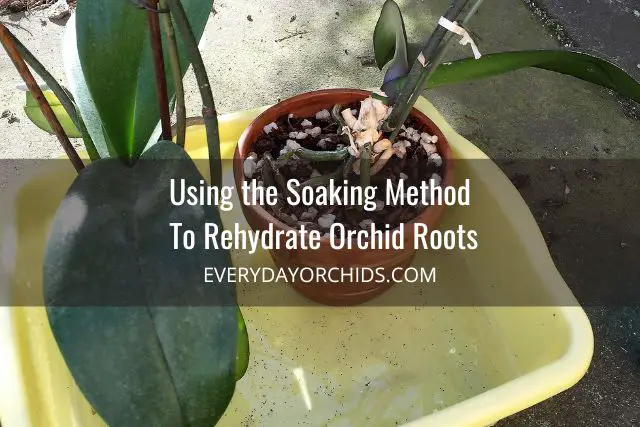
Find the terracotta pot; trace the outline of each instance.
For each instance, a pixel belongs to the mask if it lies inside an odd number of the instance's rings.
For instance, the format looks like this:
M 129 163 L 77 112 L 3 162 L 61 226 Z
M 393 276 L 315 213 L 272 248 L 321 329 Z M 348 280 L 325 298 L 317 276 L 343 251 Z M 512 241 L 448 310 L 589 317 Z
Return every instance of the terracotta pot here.
M 354 280 L 337 283 L 322 282 L 316 283 L 292 283 L 295 289 L 308 298 L 316 302 L 329 305 L 356 305 L 372 299 L 390 288 L 393 284 L 391 273 L 394 268 L 409 266 L 417 252 L 413 249 L 413 223 L 424 223 L 431 229 L 438 225 L 445 206 L 430 206 L 417 217 L 405 224 L 404 241 L 404 250 L 362 250 L 358 249 L 344 250 L 335 250 L 330 246 L 328 238 L 323 238 L 319 250 L 294 251 L 282 249 L 270 251 L 275 264 L 282 268 L 308 267 L 315 268 L 383 268 L 385 277 L 390 280 L 380 283 L 361 283 Z M 258 137 L 263 131 L 263 127 L 281 117 L 292 113 L 298 117 L 313 117 L 318 110 L 330 109 L 336 104 L 347 104 L 365 99 L 369 96 L 369 92 L 353 89 L 327 89 L 301 94 L 287 99 L 271 107 L 258 116 L 241 135 L 234 157 L 234 177 L 238 192 L 244 179 L 243 170 L 243 163 Z M 430 119 L 414 108 L 411 115 L 418 119 L 430 133 L 438 136 L 438 150 L 443 160 L 444 167 L 443 186 L 453 185 L 452 153 L 445 137 Z M 275 229 L 290 230 L 290 227 L 273 216 L 260 206 L 247 206 L 241 204 L 245 216 L 250 226 L 255 230 L 265 230 L 271 222 Z

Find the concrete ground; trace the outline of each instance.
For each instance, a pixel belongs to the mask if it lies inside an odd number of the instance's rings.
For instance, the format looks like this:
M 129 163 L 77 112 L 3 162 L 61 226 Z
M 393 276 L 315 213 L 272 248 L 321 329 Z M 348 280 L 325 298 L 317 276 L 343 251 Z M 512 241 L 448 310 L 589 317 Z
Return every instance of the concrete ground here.
M 640 207 L 635 180 L 619 173 L 626 169 L 634 179 L 640 157 L 640 122 L 635 118 L 639 106 L 624 102 L 604 89 L 564 76 L 539 70 L 523 70 L 508 75 L 430 91 L 427 96 L 455 129 L 495 159 L 509 176 L 520 177 L 518 186 L 539 222 L 560 272 L 584 305 L 594 328 L 596 345 L 592 367 L 582 382 L 565 393 L 501 422 L 500 426 L 640 426 L 640 310 L 637 299 L 624 308 L 620 297 L 600 302 L 591 289 L 635 287 L 639 278 L 637 265 L 640 231 L 636 213 Z M 329 87 L 376 87 L 382 79 L 378 69 L 362 65 L 362 58 L 372 55 L 371 36 L 382 0 L 355 0 L 324 2 L 316 0 L 245 2 L 217 1 L 206 30 L 203 53 L 220 113 L 273 103 L 300 92 Z M 638 76 L 640 21 L 630 0 L 596 1 L 541 0 L 542 9 L 530 1 L 493 0 L 484 4 L 470 27 L 480 38 L 482 52 L 580 45 L 608 56 Z M 0 158 L 49 158 L 63 154 L 55 139 L 35 129 L 21 110 L 24 95 L 13 89 L 18 77 L 6 56 L 0 56 L 0 110 L 12 110 L 20 121 L 10 124 L 0 119 Z M 63 76 L 58 43 L 63 28 L 46 20 L 41 12 L 1 18 L 57 76 Z M 409 36 L 413 41 L 430 33 L 449 0 L 399 0 L 405 14 Z M 198 116 L 199 102 L 192 76 L 188 76 L 189 113 Z M 469 56 L 469 50 L 456 46 L 450 50 L 450 57 Z M 540 158 L 554 162 L 553 172 Z M 5 176 L 15 172 L 4 162 Z M 589 161 L 588 168 L 579 167 L 581 159 Z M 560 204 L 548 201 L 562 199 Z

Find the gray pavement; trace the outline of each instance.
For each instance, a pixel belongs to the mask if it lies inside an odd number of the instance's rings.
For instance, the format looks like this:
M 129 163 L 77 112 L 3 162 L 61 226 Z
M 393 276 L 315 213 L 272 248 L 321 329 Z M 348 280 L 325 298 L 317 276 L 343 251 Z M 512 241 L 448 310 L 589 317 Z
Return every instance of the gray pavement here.
M 552 254 L 564 278 L 578 292 L 591 287 L 638 283 L 637 251 L 640 246 L 640 224 L 637 220 L 637 187 L 619 181 L 611 170 L 614 159 L 640 159 L 640 122 L 632 117 L 634 105 L 623 103 L 605 89 L 564 76 L 539 70 L 523 70 L 508 75 L 431 91 L 426 94 L 456 130 L 497 160 L 507 174 L 526 173 L 532 177 L 531 185 L 521 190 L 549 241 Z M 378 70 L 361 64 L 361 57 L 372 55 L 371 36 L 382 0 L 319 1 L 315 0 L 244 2 L 226 0 L 216 3 L 201 46 L 220 112 L 226 112 L 269 104 L 301 92 L 326 87 L 376 87 L 382 79 Z M 481 36 L 482 53 L 518 49 L 553 48 L 567 44 L 602 53 L 629 70 L 639 62 L 640 17 L 636 17 L 632 0 L 542 0 L 537 4 L 508 0 L 487 0 L 470 25 L 472 30 Z M 500 423 L 504 426 L 640 426 L 640 312 L 639 308 L 587 307 L 596 337 L 594 360 L 588 375 L 572 389 Z M 11 109 L 21 122 L 10 124 L 0 119 L 0 158 L 49 158 L 63 154 L 55 139 L 36 130 L 21 111 L 23 95 L 12 89 L 18 77 L 4 54 L 0 58 L 0 110 Z M 63 75 L 58 53 L 61 28 L 36 13 L 9 18 L 16 34 L 59 76 Z M 399 2 L 405 13 L 410 39 L 427 36 L 450 0 L 407 0 Z M 575 178 L 574 170 L 558 175 L 540 169 L 540 165 L 523 159 L 551 158 L 571 169 L 570 159 L 595 159 L 592 168 L 610 184 L 603 188 Z M 562 196 L 567 181 L 573 190 L 570 201 L 559 208 L 547 209 L 542 203 L 550 197 Z M 198 115 L 199 103 L 192 75 L 188 75 L 188 112 Z M 466 48 L 455 46 L 450 53 L 451 58 L 470 55 Z

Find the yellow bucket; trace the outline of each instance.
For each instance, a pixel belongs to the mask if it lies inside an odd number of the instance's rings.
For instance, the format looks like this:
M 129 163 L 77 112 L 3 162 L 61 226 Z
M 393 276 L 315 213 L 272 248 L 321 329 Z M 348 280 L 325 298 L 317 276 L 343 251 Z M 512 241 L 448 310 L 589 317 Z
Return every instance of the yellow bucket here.
M 431 104 L 421 98 L 415 106 L 429 116 L 447 137 L 457 159 L 456 175 L 471 177 L 475 194 L 492 203 L 476 204 L 473 208 L 451 207 L 445 212 L 442 228 L 461 223 L 478 231 L 481 246 L 500 248 L 500 257 L 491 251 L 476 251 L 476 255 L 429 253 L 428 263 L 461 273 L 446 283 L 446 287 L 485 296 L 500 292 L 534 296 L 539 306 L 396 307 L 377 305 L 343 308 L 317 306 L 306 302 L 289 289 L 289 307 L 242 307 L 251 344 L 251 358 L 246 376 L 237 383 L 236 393 L 219 426 L 275 426 L 299 424 L 334 427 L 403 425 L 413 427 L 442 426 L 487 426 L 567 389 L 580 380 L 590 364 L 593 350 L 593 337 L 589 321 L 555 267 L 535 221 L 516 189 L 486 155 L 451 129 Z M 41 295 L 43 254 L 49 223 L 75 173 L 68 162 L 53 163 L 51 170 L 26 177 L 21 184 L 3 192 L 0 207 L 0 305 L 9 306 L 0 309 L 0 422 L 7 427 L 95 427 L 105 425 L 77 388 L 55 343 L 43 307 L 18 307 L 19 303 Z M 231 158 L 240 133 L 264 108 L 221 116 L 220 123 L 223 157 Z M 203 126 L 190 126 L 186 146 L 194 159 L 207 157 Z M 273 265 L 265 252 L 255 255 L 233 252 L 234 264 L 248 267 Z M 239 300 L 250 298 L 256 287 L 239 286 Z M 221 212 L 227 228 L 234 220 L 247 227 L 243 220 Z M 234 185 L 229 161 L 225 173 L 225 185 Z M 424 263 L 425 254 L 418 254 L 415 263 Z

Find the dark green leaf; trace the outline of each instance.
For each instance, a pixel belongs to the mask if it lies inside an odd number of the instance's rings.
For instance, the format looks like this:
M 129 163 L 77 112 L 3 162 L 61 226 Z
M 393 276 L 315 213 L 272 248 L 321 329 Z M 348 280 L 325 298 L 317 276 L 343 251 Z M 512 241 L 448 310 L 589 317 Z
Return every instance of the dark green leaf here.
M 506 52 L 483 55 L 480 59 L 468 58 L 452 62 L 441 64 L 432 75 L 428 87 L 433 87 L 464 82 L 497 75 L 527 67 L 534 67 L 569 75 L 613 90 L 640 103 L 640 84 L 625 71 L 611 62 L 586 53 L 561 50 L 533 50 L 525 51 Z
M 406 35 L 405 28 L 401 12 L 397 4 L 392 0 L 387 0 L 383 6 L 374 31 L 373 39 L 376 62 L 377 66 L 381 69 L 388 64 L 388 67 L 385 73 L 384 81 L 392 81 L 400 77 L 407 75 L 409 68 L 407 57 Z
M 183 150 L 171 142 L 160 142 L 145 152 L 134 167 L 128 167 L 115 159 L 98 160 L 84 169 L 72 184 L 55 216 L 45 254 L 44 277 L 45 301 L 51 328 L 64 358 L 77 384 L 90 403 L 109 425 L 121 427 L 149 425 L 164 427 L 212 427 L 222 415 L 234 392 L 239 321 L 233 283 L 204 283 L 204 267 L 220 269 L 231 266 L 230 255 L 225 250 L 204 249 L 205 223 L 222 224 L 217 209 L 185 205 L 173 206 L 170 195 L 170 178 L 185 179 L 187 184 L 198 186 L 203 178 Z M 196 233 L 194 250 L 173 250 L 173 232 L 169 225 L 177 221 Z
M 548 70 L 575 77 L 610 89 L 640 103 L 640 83 L 620 67 L 604 59 L 586 53 L 561 50 L 533 50 L 496 53 L 484 55 L 479 59 L 469 58 L 441 64 L 433 73 L 426 88 L 432 88 L 471 81 L 479 79 L 498 75 L 524 68 L 532 67 Z M 400 78 L 386 83 L 382 88 L 385 93 L 398 91 L 404 82 L 404 78 Z
M 159 120 L 159 113 L 155 83 L 155 75 L 147 25 L 147 12 L 135 6 L 129 0 L 113 0 L 101 2 L 78 1 L 75 25 L 79 66 L 75 66 L 76 84 L 81 90 L 84 86 L 90 94 L 90 100 L 78 105 L 85 115 L 98 115 L 107 141 L 120 158 L 134 162 L 144 150 Z M 183 4 L 196 39 L 200 39 L 211 11 L 213 0 L 183 0 Z M 181 40 L 179 40 L 181 66 L 184 75 L 189 65 Z M 173 83 L 168 78 L 168 92 L 170 99 L 174 94 Z M 165 70 L 169 73 L 168 59 L 165 54 Z M 94 133 L 99 132 L 98 126 L 93 122 Z M 67 55 L 71 60 L 73 55 Z M 73 93 L 78 98 L 79 94 Z
M 237 335 L 236 367 L 235 376 L 236 381 L 240 380 L 244 375 L 248 367 L 250 353 L 247 329 L 243 316 L 239 308 L 238 310 L 237 323 L 238 330 Z
M 105 158 L 116 155 L 113 145 L 107 142 L 107 138 L 94 102 L 87 86 L 79 59 L 76 38 L 76 31 L 75 27 L 76 15 L 72 14 L 66 25 L 63 40 L 62 52 L 66 78 L 69 85 L 69 90 L 73 95 L 79 113 L 82 119 L 100 157 Z

